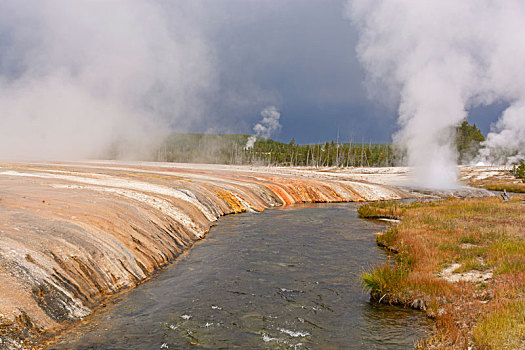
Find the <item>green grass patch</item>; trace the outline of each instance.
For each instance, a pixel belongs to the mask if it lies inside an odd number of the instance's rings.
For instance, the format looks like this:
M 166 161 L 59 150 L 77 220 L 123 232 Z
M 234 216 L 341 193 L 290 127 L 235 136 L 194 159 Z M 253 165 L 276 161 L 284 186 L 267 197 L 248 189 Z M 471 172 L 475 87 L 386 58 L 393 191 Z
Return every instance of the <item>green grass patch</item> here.
M 362 273 L 362 282 L 365 289 L 371 294 L 372 298 L 379 300 L 385 297 L 391 296 L 393 291 L 392 288 L 399 285 L 400 281 L 406 276 L 407 270 L 404 266 L 397 264 L 393 266 L 388 264 L 373 267 L 370 271 Z
M 473 335 L 474 341 L 478 348 L 483 349 L 521 349 L 525 348 L 525 299 L 522 298 L 506 304 L 501 305 L 494 311 L 482 317 L 473 330 Z
M 358 208 L 358 216 L 361 218 L 383 218 L 398 219 L 402 211 L 400 206 L 398 202 L 386 201 L 388 202 L 378 202 L 370 203 L 362 205 Z
M 392 247 L 393 249 L 393 246 L 397 239 L 398 230 L 396 226 L 395 226 L 388 229 L 382 233 L 377 235 L 376 238 L 376 243 L 381 246 L 386 247 Z
M 506 190 L 507 192 L 518 193 L 525 193 L 525 183 L 516 183 L 506 182 L 504 183 L 492 183 L 484 185 L 485 188 L 489 190 L 496 191 L 501 191 Z
M 479 242 L 479 238 L 477 234 L 471 233 L 464 233 L 466 234 L 462 234 L 459 240 L 459 244 L 478 244 Z
M 479 257 L 470 257 L 465 259 L 459 260 L 459 263 L 462 263 L 460 267 L 453 272 L 456 273 L 463 273 L 468 272 L 473 270 L 480 271 L 484 271 L 488 269 L 488 265 L 483 262 Z
M 505 274 L 515 272 L 521 272 L 525 271 L 525 241 L 521 239 L 512 238 L 514 239 L 506 239 L 493 243 L 488 249 L 488 255 L 489 263 L 495 267 L 494 274 Z

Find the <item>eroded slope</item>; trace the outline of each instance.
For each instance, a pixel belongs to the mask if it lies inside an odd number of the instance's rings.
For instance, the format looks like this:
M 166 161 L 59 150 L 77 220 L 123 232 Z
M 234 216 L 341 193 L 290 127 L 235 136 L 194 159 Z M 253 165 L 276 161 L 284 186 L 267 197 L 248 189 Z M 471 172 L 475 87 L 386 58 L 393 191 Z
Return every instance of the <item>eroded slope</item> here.
M 110 295 L 131 287 L 144 280 L 174 259 L 208 231 L 211 224 L 223 215 L 302 202 L 362 201 L 396 199 L 412 196 L 407 192 L 384 185 L 368 183 L 344 173 L 325 174 L 316 171 L 222 166 L 100 162 L 96 163 L 41 163 L 31 164 L 13 163 L 0 165 L 0 338 L 4 347 L 28 347 L 87 315 Z

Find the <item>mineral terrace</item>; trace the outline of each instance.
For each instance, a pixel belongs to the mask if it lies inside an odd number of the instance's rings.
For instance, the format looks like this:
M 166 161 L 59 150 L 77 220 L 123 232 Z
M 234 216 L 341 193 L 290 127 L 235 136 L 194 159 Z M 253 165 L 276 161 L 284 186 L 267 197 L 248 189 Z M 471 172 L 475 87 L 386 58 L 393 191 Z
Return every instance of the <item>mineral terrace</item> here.
M 216 220 L 223 215 L 248 211 L 261 211 L 267 208 L 306 202 L 374 201 L 413 197 L 419 194 L 398 187 L 408 176 L 407 168 L 351 169 L 347 170 L 250 167 L 184 164 L 104 162 L 62 163 L 11 163 L 0 164 L 0 347 L 15 348 L 31 347 L 88 315 L 108 297 L 138 284 L 172 261 L 205 235 Z

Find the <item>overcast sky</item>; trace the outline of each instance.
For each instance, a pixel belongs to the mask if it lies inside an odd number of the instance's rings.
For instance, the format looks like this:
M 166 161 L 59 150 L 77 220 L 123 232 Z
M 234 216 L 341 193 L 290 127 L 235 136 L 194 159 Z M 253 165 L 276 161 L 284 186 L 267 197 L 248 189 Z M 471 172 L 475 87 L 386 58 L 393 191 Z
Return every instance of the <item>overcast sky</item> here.
M 246 133 L 259 118 L 258 112 L 266 104 L 275 104 L 281 112 L 282 131 L 274 138 L 287 142 L 293 137 L 300 143 L 323 141 L 335 139 L 339 128 L 340 138 L 371 141 L 390 141 L 390 137 L 395 128 L 395 109 L 369 100 L 363 84 L 365 75 L 356 58 L 355 49 L 358 34 L 344 14 L 344 1 L 269 1 L 218 1 L 212 3 L 214 12 L 223 20 L 212 28 L 216 31 L 210 34 L 216 49 L 217 62 L 220 67 L 220 84 L 224 91 L 237 91 L 242 99 L 243 91 L 251 90 L 262 101 L 246 110 L 231 104 L 220 98 L 215 102 L 218 112 L 217 121 L 232 121 L 225 129 Z
M 221 91 L 225 91 L 250 100 L 245 109 L 218 93 L 211 110 L 218 113 L 205 120 L 209 131 L 224 131 L 248 133 L 255 122 L 260 118 L 258 114 L 265 104 L 275 104 L 281 112 L 282 131 L 273 138 L 287 142 L 293 137 L 300 143 L 334 140 L 339 129 L 340 139 L 347 140 L 352 137 L 354 141 L 390 142 L 392 133 L 396 131 L 397 106 L 369 97 L 364 83 L 366 74 L 356 58 L 357 31 L 344 15 L 345 1 L 332 0 L 286 1 L 209 1 L 207 11 L 216 17 L 207 34 L 214 45 L 217 63 L 220 68 L 219 78 Z M 506 105 L 498 105 L 488 108 L 479 108 L 473 111 L 469 119 L 480 127 L 485 134 L 489 131 L 491 122 L 495 121 Z M 203 125 L 196 125 L 195 131 L 202 131 Z
M 161 126 L 175 131 L 249 133 L 261 117 L 259 112 L 268 106 L 276 106 L 281 113 L 282 130 L 271 138 L 288 143 L 293 136 L 298 144 L 335 140 L 339 129 L 340 139 L 345 141 L 390 142 L 396 129 L 397 105 L 369 98 L 365 85 L 365 72 L 356 58 L 357 31 L 345 14 L 345 0 L 254 0 L 162 1 L 156 2 L 136 0 L 110 2 L 49 0 L 45 2 L 30 0 L 6 1 L 0 3 L 0 89 L 0 105 L 4 113 L 1 127 L 8 145 L 20 139 L 19 134 L 31 129 L 25 139 L 56 140 L 67 134 L 70 138 L 49 146 L 51 152 L 84 137 L 80 144 L 93 143 L 93 135 L 99 136 L 99 143 L 109 142 L 121 128 L 134 124 L 131 134 Z M 485 134 L 505 105 L 475 109 L 471 118 Z M 146 123 L 150 116 L 156 122 Z

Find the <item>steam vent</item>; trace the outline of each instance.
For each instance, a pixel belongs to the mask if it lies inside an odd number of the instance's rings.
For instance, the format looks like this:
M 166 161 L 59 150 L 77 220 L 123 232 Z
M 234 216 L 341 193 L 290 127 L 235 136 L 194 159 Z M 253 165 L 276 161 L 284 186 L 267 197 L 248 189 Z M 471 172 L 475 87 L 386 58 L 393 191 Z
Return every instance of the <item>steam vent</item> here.
M 365 182 L 360 175 L 350 172 L 328 172 L 294 169 L 151 163 L 70 163 L 0 164 L 0 333 L 1 345 L 9 347 L 29 346 L 55 334 L 74 322 L 88 315 L 109 296 L 139 284 L 204 237 L 212 225 L 220 216 L 248 211 L 261 211 L 268 208 L 307 202 L 339 202 L 399 199 L 414 196 L 408 192 L 387 185 Z

